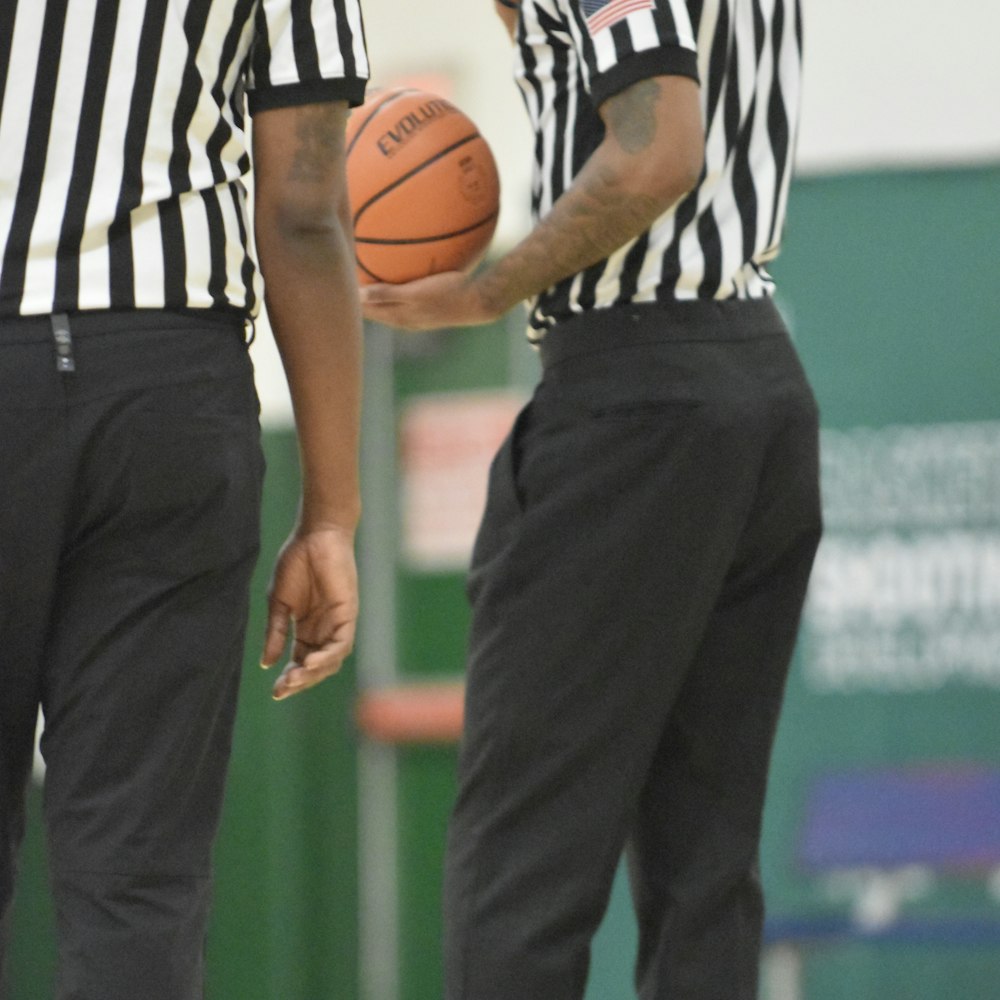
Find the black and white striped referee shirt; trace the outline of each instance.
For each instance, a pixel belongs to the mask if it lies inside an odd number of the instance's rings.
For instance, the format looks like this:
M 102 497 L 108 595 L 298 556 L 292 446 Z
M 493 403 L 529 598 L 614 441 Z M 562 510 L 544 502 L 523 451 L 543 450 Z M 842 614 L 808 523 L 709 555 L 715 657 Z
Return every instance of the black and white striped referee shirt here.
M 646 233 L 594 266 L 546 291 L 532 304 L 531 335 L 537 339 L 550 325 L 582 311 L 628 303 L 703 298 L 756 298 L 772 294 L 773 284 L 764 267 L 778 252 L 785 211 L 799 108 L 802 42 L 800 0 L 523 0 L 518 27 L 516 73 L 536 135 L 532 207 L 536 219 L 546 214 L 602 140 L 605 128 L 596 110 L 605 99 L 647 76 L 685 74 L 699 80 L 706 133 L 705 168 L 697 188 L 662 215 Z
M 0 316 L 132 308 L 234 308 L 253 315 L 260 303 L 242 180 L 249 168 L 244 112 L 245 94 L 251 111 L 337 99 L 361 103 L 368 71 L 359 0 L 0 0 Z

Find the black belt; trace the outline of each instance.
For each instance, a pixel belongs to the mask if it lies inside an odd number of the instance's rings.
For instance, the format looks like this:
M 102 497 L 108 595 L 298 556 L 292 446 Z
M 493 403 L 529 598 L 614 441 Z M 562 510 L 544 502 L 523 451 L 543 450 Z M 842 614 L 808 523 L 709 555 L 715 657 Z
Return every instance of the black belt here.
M 787 327 L 771 298 L 753 299 L 692 300 L 664 303 L 643 303 L 591 310 L 557 324 L 546 333 L 539 345 L 542 364 L 546 368 L 568 358 L 604 350 L 670 342 L 733 341 L 784 335 Z
M 246 323 L 244 315 L 236 309 L 144 309 L 130 310 L 101 310 L 22 316 L 0 316 L 0 343 L 25 343 L 51 339 L 57 327 L 71 330 L 73 336 L 148 330 L 185 329 L 217 324 L 222 328 L 243 330 Z
M 33 344 L 51 341 L 55 343 L 57 371 L 67 373 L 75 371 L 73 340 L 79 337 L 152 331 L 205 330 L 206 326 L 225 332 L 232 331 L 246 338 L 246 318 L 239 311 L 226 309 L 180 310 L 139 309 L 135 310 L 104 310 L 24 316 L 0 317 L 0 346 L 19 344 Z

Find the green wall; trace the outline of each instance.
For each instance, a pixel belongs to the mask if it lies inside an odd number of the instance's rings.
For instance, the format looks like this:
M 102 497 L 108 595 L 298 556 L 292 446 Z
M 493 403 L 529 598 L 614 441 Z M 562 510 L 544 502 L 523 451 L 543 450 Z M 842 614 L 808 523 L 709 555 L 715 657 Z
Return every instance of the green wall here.
M 786 311 L 819 399 L 824 427 L 998 419 L 1000 408 L 1000 165 L 976 169 L 901 173 L 891 172 L 805 179 L 793 185 L 784 250 L 773 268 L 778 283 L 780 304 Z
M 776 267 L 781 303 L 819 397 L 825 431 L 997 420 L 1000 416 L 1000 290 L 997 271 L 1000 224 L 1000 167 L 977 169 L 822 177 L 799 181 L 792 190 L 786 249 Z M 958 680 L 935 689 L 912 692 L 819 692 L 801 666 L 813 639 L 807 631 L 789 686 L 787 707 L 779 735 L 766 820 L 763 860 L 771 913 L 783 917 L 847 912 L 847 901 L 829 896 L 824 879 L 805 873 L 796 857 L 805 796 L 815 775 L 847 767 L 953 761 L 1000 764 L 996 720 L 1000 715 L 998 689 Z M 1000 979 L 1000 950 L 851 944 L 805 949 L 804 987 L 810 1000 L 835 1000 L 890 996 L 935 1000 L 948 984 L 966 1000 L 988 1000 Z M 414 749 L 403 754 L 402 821 L 403 937 L 402 997 L 414 1000 L 440 995 L 440 959 L 427 942 L 438 929 L 436 870 L 426 864 L 410 867 L 409 852 L 419 853 L 418 840 L 444 827 L 451 788 L 447 756 Z M 452 671 L 461 658 L 466 613 L 459 576 L 413 574 L 400 571 L 400 657 L 405 672 Z M 486 332 L 438 334 L 396 359 L 398 398 L 444 389 L 503 384 L 507 348 Z M 630 983 L 635 934 L 626 886 L 620 878 L 596 944 L 588 1000 L 623 1000 L 634 995 Z M 909 910 L 919 914 L 955 913 L 996 917 L 1000 910 L 980 880 L 945 880 Z
M 961 426 L 1000 419 L 1000 166 L 977 169 L 810 178 L 793 186 L 785 248 L 774 268 L 780 300 L 821 405 L 825 452 L 853 454 L 867 440 L 917 448 L 925 429 L 935 424 L 967 447 Z M 967 674 L 919 687 L 824 690 L 811 679 L 810 666 L 820 637 L 807 615 L 775 751 L 765 823 L 763 867 L 769 912 L 779 918 L 844 914 L 849 904 L 821 875 L 807 873 L 797 857 L 806 797 L 813 779 L 828 772 L 885 765 L 974 764 L 999 767 L 1000 670 L 981 684 Z M 874 1000 L 878 998 L 994 1000 L 1000 988 L 1000 947 L 842 943 L 805 946 L 803 986 L 807 1000 Z M 607 919 L 594 947 L 594 967 L 588 1000 L 622 1000 L 634 996 L 628 985 L 636 933 L 624 880 L 619 879 Z M 1000 899 L 989 895 L 981 872 L 943 878 L 904 911 L 916 917 L 1000 917 Z M 992 513 L 950 525 L 897 518 L 889 534 L 903 546 L 935 531 L 970 532 L 992 544 L 1000 531 L 995 505 Z M 853 528 L 830 516 L 824 546 L 845 541 L 863 545 L 887 532 L 873 527 L 883 516 L 873 491 L 868 510 L 847 511 L 862 526 Z M 953 627 L 1000 635 L 1000 618 L 995 607 L 979 612 L 952 608 Z M 925 477 L 941 471 L 942 459 L 914 458 Z M 825 493 L 835 493 L 841 469 L 825 467 Z M 859 478 L 870 485 L 891 471 L 874 469 Z M 953 456 L 955 474 L 969 473 L 970 465 Z M 879 635 L 891 642 L 908 638 L 886 631 Z M 1000 664 L 1000 646 L 995 646 L 993 660 Z M 919 629 L 904 619 L 899 628 Z
M 973 169 L 810 178 L 793 186 L 785 252 L 776 267 L 780 298 L 819 398 L 826 432 L 1000 420 L 1000 253 L 1000 166 Z M 268 698 L 270 679 L 254 666 L 263 625 L 263 593 L 271 560 L 294 514 L 296 474 L 294 443 L 289 432 L 268 431 L 264 553 L 258 574 L 230 791 L 217 858 L 217 902 L 209 942 L 208 1000 L 358 1000 L 357 741 L 351 717 L 357 687 L 353 664 L 319 690 L 279 705 Z M 764 867 L 771 911 L 781 916 L 816 912 L 832 905 L 820 881 L 804 872 L 795 857 L 804 796 L 813 774 L 854 764 L 963 759 L 1000 764 L 1000 692 L 961 678 L 929 691 L 817 691 L 807 669 L 815 634 L 805 634 L 779 735 L 766 820 Z M 410 747 L 398 752 L 400 1000 L 434 1000 L 441 995 L 439 887 L 444 828 L 454 788 L 454 750 L 447 747 Z M 1000 951 L 853 945 L 809 949 L 804 976 L 809 1000 L 935 1000 L 944 995 L 980 1000 L 995 997 L 1000 975 Z M 394 369 L 397 401 L 428 392 L 526 382 L 535 362 L 524 344 L 511 353 L 508 330 L 496 328 L 400 338 Z M 400 565 L 396 581 L 398 670 L 402 680 L 456 674 L 461 670 L 467 614 L 461 573 L 417 573 Z M 52 947 L 37 815 L 24 854 L 11 966 L 12 1000 L 46 1000 L 50 995 Z M 624 884 L 619 883 L 597 942 L 589 1000 L 625 1000 L 633 995 L 629 980 L 634 933 Z M 980 914 L 1000 909 L 978 883 L 946 884 L 921 906 L 957 907 Z M 385 543 L 362 536 L 361 545 Z

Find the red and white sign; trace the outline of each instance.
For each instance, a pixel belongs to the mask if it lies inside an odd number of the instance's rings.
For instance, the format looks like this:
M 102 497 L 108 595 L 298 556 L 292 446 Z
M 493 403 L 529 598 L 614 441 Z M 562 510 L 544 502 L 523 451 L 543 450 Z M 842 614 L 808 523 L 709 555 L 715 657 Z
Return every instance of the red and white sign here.
M 401 416 L 400 447 L 402 530 L 402 556 L 410 567 L 427 570 L 454 570 L 466 568 L 485 504 L 490 463 L 526 400 L 523 392 L 508 390 L 447 393 L 415 397 L 406 404 Z

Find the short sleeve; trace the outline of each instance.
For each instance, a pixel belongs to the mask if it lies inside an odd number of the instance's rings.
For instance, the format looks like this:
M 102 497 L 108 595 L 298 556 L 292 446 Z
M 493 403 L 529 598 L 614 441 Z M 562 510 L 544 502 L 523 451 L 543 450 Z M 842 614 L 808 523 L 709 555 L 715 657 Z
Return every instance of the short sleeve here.
M 256 14 L 255 33 L 247 79 L 248 102 L 251 113 L 268 109 L 344 99 L 353 107 L 362 103 L 369 72 L 362 17 L 358 0 L 261 0 Z
M 595 107 L 640 80 L 657 75 L 684 75 L 699 80 L 696 43 L 686 0 L 568 0 L 587 67 L 591 99 Z

